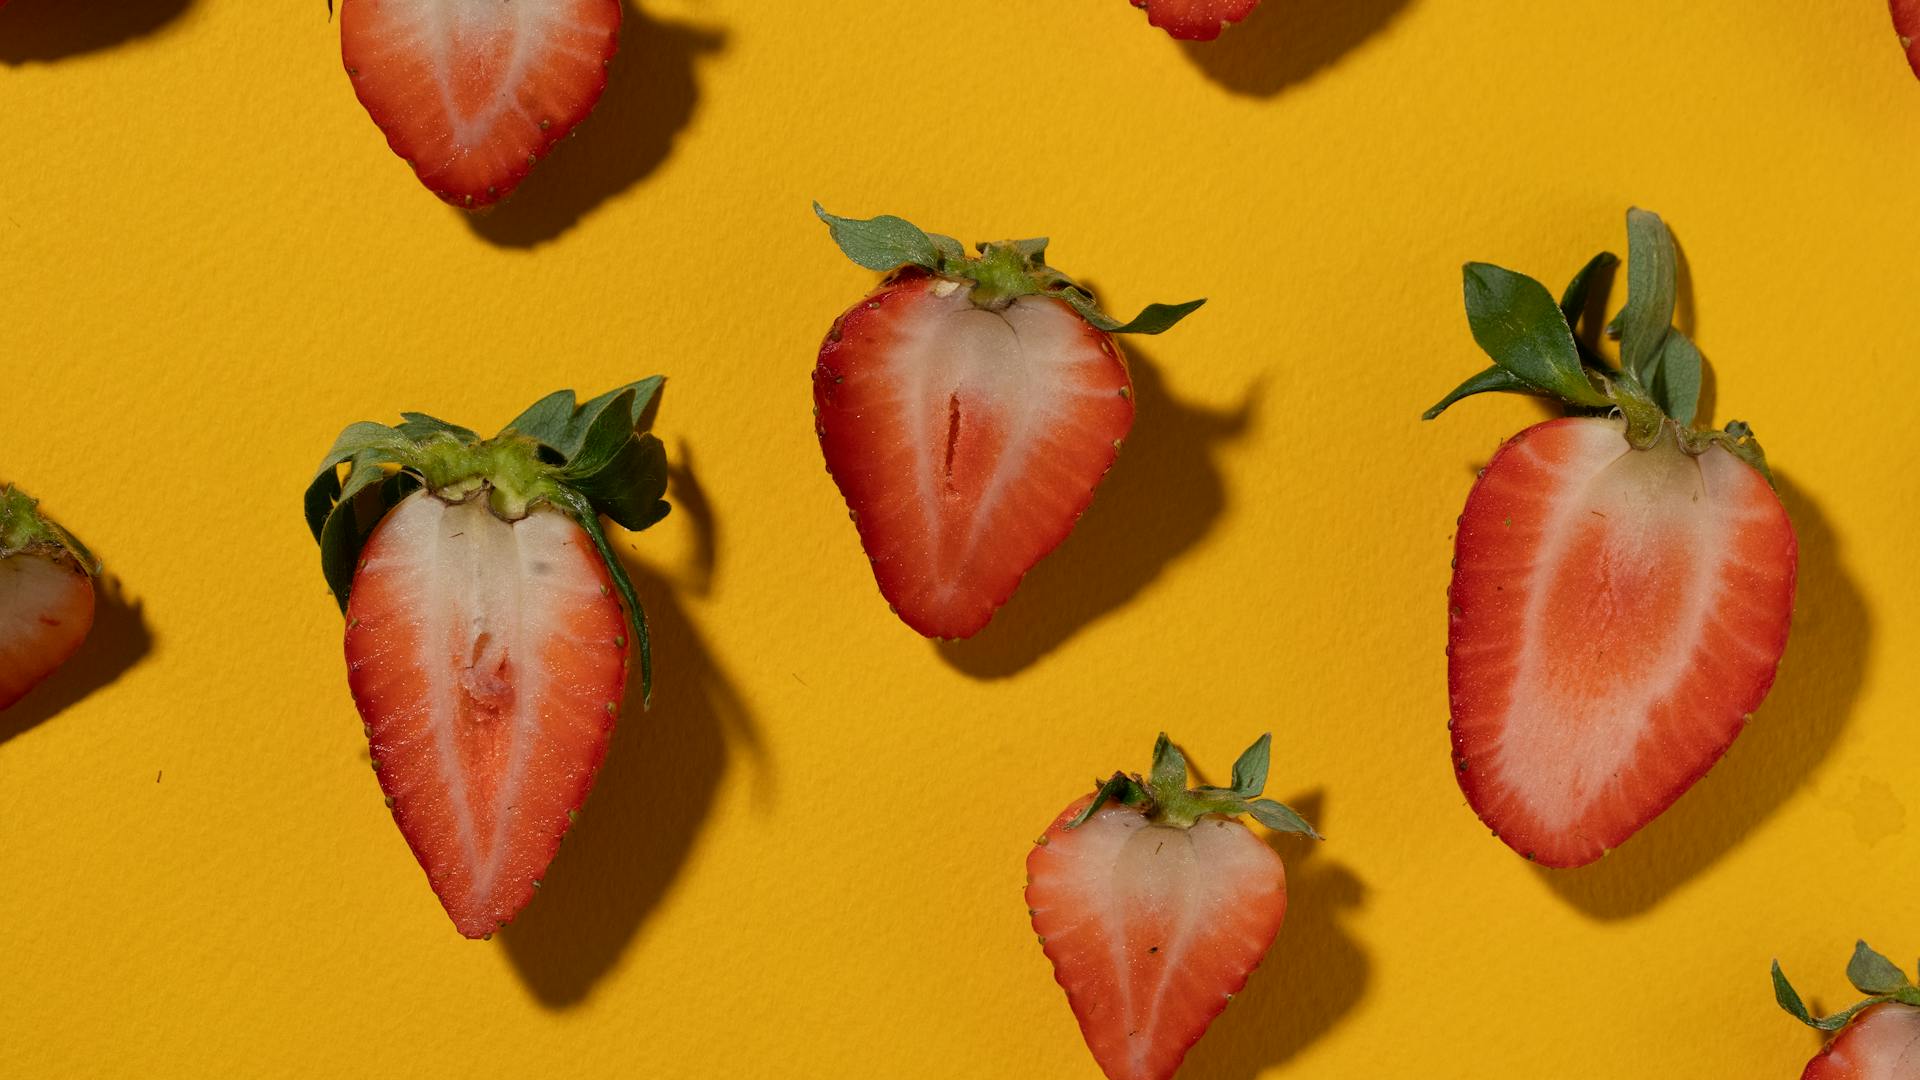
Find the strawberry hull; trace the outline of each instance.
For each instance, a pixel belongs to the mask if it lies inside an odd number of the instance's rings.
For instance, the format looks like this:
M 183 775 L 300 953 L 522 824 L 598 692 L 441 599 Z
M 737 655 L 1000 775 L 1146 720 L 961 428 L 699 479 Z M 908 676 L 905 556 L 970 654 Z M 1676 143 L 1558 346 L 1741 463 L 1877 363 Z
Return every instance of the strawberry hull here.
M 1456 777 L 1474 810 L 1512 849 L 1545 866 L 1574 867 L 1595 861 L 1665 810 L 1719 759 L 1766 695 L 1785 647 L 1794 593 L 1797 545 L 1784 509 L 1761 474 L 1720 447 L 1685 454 L 1669 436 L 1648 451 L 1629 448 L 1620 421 L 1573 417 L 1534 426 L 1502 446 L 1476 484 L 1459 523 L 1450 605 L 1449 678 Z

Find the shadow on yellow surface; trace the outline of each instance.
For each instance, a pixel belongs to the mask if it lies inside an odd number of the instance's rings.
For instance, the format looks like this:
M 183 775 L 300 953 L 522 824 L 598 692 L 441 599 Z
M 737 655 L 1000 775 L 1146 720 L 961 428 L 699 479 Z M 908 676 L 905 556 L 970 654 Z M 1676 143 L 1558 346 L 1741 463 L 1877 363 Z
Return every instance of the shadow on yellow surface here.
M 1823 512 L 1789 477 L 1776 472 L 1776 488 L 1795 526 L 1801 551 L 1794 626 L 1776 683 L 1752 721 L 1718 765 L 1668 811 L 1599 862 L 1576 870 L 1536 869 L 1553 890 L 1592 917 L 1609 920 L 1644 914 L 1733 849 L 1797 788 L 1832 750 L 1866 682 L 1873 627 L 1864 597 L 1842 561 L 1838 539 Z
M 1267 0 L 1239 26 L 1229 27 L 1217 41 L 1182 43 L 1189 59 L 1224 89 L 1251 96 L 1272 97 L 1311 78 L 1386 27 L 1412 0 Z
M 1180 1076 L 1189 1080 L 1252 1080 L 1291 1061 L 1312 1042 L 1331 1031 L 1364 995 L 1372 964 L 1357 941 L 1343 927 L 1342 920 L 1365 903 L 1366 887 L 1353 871 L 1327 854 L 1327 843 L 1276 834 L 1268 838 L 1287 864 L 1288 911 L 1274 950 L 1190 1054 Z M 1322 829 L 1326 828 L 1324 794 L 1318 791 L 1284 801 Z
M 1137 405 L 1136 421 L 1115 465 L 1097 491 L 1093 503 L 1060 548 L 1042 559 L 987 628 L 970 640 L 937 643 L 937 651 L 948 664 L 977 679 L 997 679 L 1015 675 L 1061 645 L 1081 627 L 1123 606 L 1158 575 L 1165 565 L 1203 539 L 1227 506 L 1227 491 L 1216 456 L 1221 445 L 1239 439 L 1252 423 L 1259 386 L 1250 387 L 1242 403 L 1229 413 L 1185 404 L 1169 395 L 1158 366 L 1130 342 L 1125 346 Z
M 562 235 L 594 209 L 643 181 L 667 161 L 678 135 L 692 119 L 698 104 L 697 60 L 725 51 L 727 37 L 722 30 L 650 18 L 629 0 L 626 6 L 620 51 L 608 69 L 608 85 L 594 113 L 530 174 L 515 195 L 486 214 L 463 214 L 477 235 L 502 247 L 531 248 Z
M 48 720 L 113 681 L 136 665 L 152 650 L 153 637 L 140 603 L 128 599 L 118 580 L 104 577 L 95 580 L 96 604 L 94 624 L 81 648 L 63 667 L 10 708 L 0 713 L 0 745 Z
M 192 6 L 194 0 L 15 0 L 0 12 L 0 64 L 13 65 L 60 60 L 70 56 L 104 50 L 161 30 Z
M 545 1006 L 559 1010 L 580 1004 L 615 966 L 647 918 L 665 897 L 692 849 L 729 765 L 731 742 L 744 748 L 764 778 L 767 768 L 762 743 L 743 700 L 713 658 L 678 599 L 680 589 L 697 596 L 709 593 L 717 539 L 709 504 L 689 468 L 684 447 L 671 479 L 675 511 L 691 519 L 699 542 L 691 581 L 676 581 L 632 560 L 622 560 L 647 613 L 656 671 L 655 695 L 650 711 L 640 710 L 638 678 L 632 679 L 621 722 L 594 792 L 546 877 L 540 895 L 502 935 L 508 955 L 529 991 Z

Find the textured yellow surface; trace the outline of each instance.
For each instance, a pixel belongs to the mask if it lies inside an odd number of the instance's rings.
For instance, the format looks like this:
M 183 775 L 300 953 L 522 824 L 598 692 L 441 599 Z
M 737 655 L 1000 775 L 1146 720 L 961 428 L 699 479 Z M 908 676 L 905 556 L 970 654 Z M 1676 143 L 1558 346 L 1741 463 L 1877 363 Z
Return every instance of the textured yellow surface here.
M 1179 47 L 1119 0 L 859 4 L 821 0 L 645 0 L 599 113 L 494 217 L 468 221 L 421 190 L 355 103 L 319 0 L 15 0 L 0 17 L 1 475 L 27 486 L 100 553 L 125 592 L 74 669 L 0 720 L 0 1074 L 1095 1078 L 1022 909 L 1026 845 L 1096 772 L 1140 767 L 1164 727 L 1216 778 L 1259 730 L 1276 733 L 1273 792 L 1312 814 L 1328 842 L 1282 841 L 1295 903 L 1273 956 L 1190 1059 L 1185 1078 L 1793 1076 L 1817 1042 L 1773 1006 L 1765 968 L 1777 955 L 1823 1005 L 1848 999 L 1839 971 L 1856 934 L 1905 961 L 1920 952 L 1912 814 L 1920 508 L 1908 442 L 1920 352 L 1920 98 L 1878 2 L 1274 0 L 1216 47 Z M 1452 524 L 1478 461 L 1541 410 L 1522 400 L 1475 399 L 1429 425 L 1417 413 L 1480 364 L 1461 315 L 1458 263 L 1487 258 L 1559 283 L 1597 249 L 1624 251 L 1623 210 L 1636 202 L 1664 213 L 1685 255 L 1683 319 L 1715 368 L 1714 415 L 1752 420 L 1776 464 L 1805 554 L 1795 635 L 1775 692 L 1725 762 L 1667 815 L 1594 869 L 1545 874 L 1494 842 L 1466 808 L 1447 767 L 1443 604 Z M 659 426 L 682 469 L 669 522 L 632 542 L 657 635 L 661 685 L 651 715 L 628 715 L 582 821 L 522 922 L 485 945 L 457 937 L 381 805 L 339 659 L 341 628 L 296 505 L 313 464 L 342 424 L 417 407 L 490 430 L 557 385 L 592 392 L 658 370 L 673 377 Z M 822 332 L 873 280 L 841 258 L 807 208 L 814 197 L 845 214 L 893 212 L 968 239 L 1051 234 L 1057 264 L 1099 286 L 1114 308 L 1209 295 L 1190 323 L 1134 349 L 1140 424 L 1088 517 L 979 640 L 943 649 L 913 637 L 881 603 L 810 432 L 808 373 Z

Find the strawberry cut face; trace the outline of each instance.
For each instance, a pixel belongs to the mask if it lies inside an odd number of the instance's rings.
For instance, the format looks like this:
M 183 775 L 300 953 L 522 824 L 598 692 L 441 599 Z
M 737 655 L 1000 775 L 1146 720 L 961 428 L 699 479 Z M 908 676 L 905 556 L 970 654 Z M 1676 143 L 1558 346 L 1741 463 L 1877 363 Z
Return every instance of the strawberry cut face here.
M 453 504 L 420 491 L 394 507 L 368 540 L 352 587 L 345 644 L 350 686 L 368 732 L 372 757 L 397 822 L 456 927 L 468 937 L 483 937 L 507 922 L 526 904 L 588 792 L 605 754 L 625 689 L 628 656 L 627 623 L 604 564 L 581 526 L 547 506 L 511 523 L 493 515 L 484 494 Z
M 70 659 L 87 637 L 94 619 L 95 599 L 91 578 L 69 552 L 50 548 L 36 548 L 0 557 L 0 709 L 8 708 Z
M 1807 1065 L 1801 1080 L 1920 1080 L 1920 1008 L 1894 1003 L 1885 1003 L 1870 1007 L 1859 1014 Z
M 1768 691 L 1787 639 L 1798 549 L 1785 511 L 1760 473 L 1717 446 L 1689 455 L 1668 437 L 1647 451 L 1629 447 L 1621 421 L 1572 417 L 1537 425 L 1503 446 L 1477 482 L 1460 521 L 1450 598 L 1449 675 L 1455 765 L 1462 788 L 1478 815 L 1513 849 L 1547 866 L 1577 866 L 1593 861 L 1656 817 L 1719 759 Z
M 1088 505 L 1132 424 L 1133 406 L 1126 367 L 1114 342 L 1065 304 L 1045 296 L 1023 296 L 994 311 L 974 305 L 971 284 L 908 271 L 844 315 L 822 349 L 814 376 L 816 428 L 829 469 L 849 505 L 882 593 L 909 626 L 928 637 L 966 638 L 983 628 L 1033 565 L 1062 541 Z
M 621 0 L 343 0 L 340 12 L 343 59 L 358 96 L 397 154 L 410 163 L 424 184 L 447 202 L 476 209 L 504 198 L 525 178 L 532 166 L 591 112 L 605 89 L 607 65 L 615 53 L 622 13 Z

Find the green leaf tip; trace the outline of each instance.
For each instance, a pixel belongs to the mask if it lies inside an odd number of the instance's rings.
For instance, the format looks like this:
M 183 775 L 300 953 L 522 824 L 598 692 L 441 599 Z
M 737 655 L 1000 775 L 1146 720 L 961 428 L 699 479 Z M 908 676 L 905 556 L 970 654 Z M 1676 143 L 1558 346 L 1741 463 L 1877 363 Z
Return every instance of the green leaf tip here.
M 1863 1011 L 1874 1006 L 1891 1002 L 1920 1007 L 1920 990 L 1896 964 L 1858 940 L 1847 966 L 1847 977 L 1857 991 L 1870 996 L 1839 1012 L 1823 1017 L 1813 1015 L 1799 994 L 1786 978 L 1777 960 L 1772 965 L 1771 973 L 1776 1001 L 1787 1013 L 1808 1026 L 1828 1032 L 1841 1030 Z
M 867 269 L 889 274 L 909 266 L 974 286 L 970 295 L 977 306 L 996 310 L 1023 296 L 1050 296 L 1070 306 L 1094 327 L 1111 334 L 1157 335 L 1167 331 L 1205 304 L 1204 298 L 1177 304 L 1149 304 L 1130 320 L 1120 321 L 1101 309 L 1092 293 L 1044 261 L 1050 240 L 1042 238 L 976 244 L 978 256 L 968 256 L 963 245 L 951 237 L 926 232 L 905 219 L 890 214 L 868 219 L 845 218 L 829 213 L 817 201 L 812 204 L 815 215 L 827 225 L 834 241 L 851 261 Z
M 1271 749 L 1271 736 L 1263 734 L 1234 762 L 1232 788 L 1207 787 L 1187 788 L 1189 769 L 1183 752 L 1164 732 L 1156 739 L 1152 765 L 1147 779 L 1119 772 L 1100 784 L 1086 807 L 1063 827 L 1077 828 L 1104 806 L 1115 802 L 1142 810 L 1154 823 L 1188 828 L 1207 815 L 1236 816 L 1247 814 L 1274 831 L 1302 834 L 1316 840 L 1323 839 L 1303 817 L 1279 801 L 1259 797 L 1267 779 Z
M 543 396 L 490 439 L 425 413 L 406 412 L 396 427 L 364 420 L 346 427 L 336 439 L 304 493 L 302 510 L 320 550 L 323 575 L 344 614 L 364 544 L 382 519 L 403 500 L 423 488 L 451 501 L 484 496 L 495 515 L 514 521 L 544 503 L 569 516 L 589 535 L 619 594 L 640 661 L 643 700 L 650 700 L 652 685 L 651 651 L 644 611 L 600 520 L 602 516 L 631 531 L 642 530 L 666 517 L 667 460 L 662 442 L 646 430 L 664 380 L 656 376 L 626 384 L 579 405 L 570 389 Z

